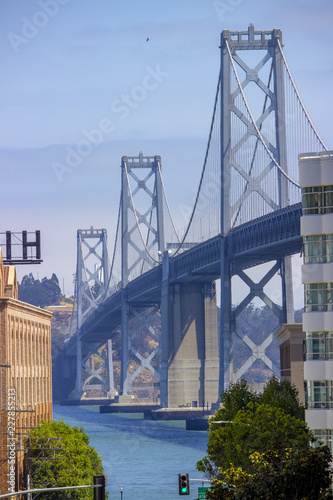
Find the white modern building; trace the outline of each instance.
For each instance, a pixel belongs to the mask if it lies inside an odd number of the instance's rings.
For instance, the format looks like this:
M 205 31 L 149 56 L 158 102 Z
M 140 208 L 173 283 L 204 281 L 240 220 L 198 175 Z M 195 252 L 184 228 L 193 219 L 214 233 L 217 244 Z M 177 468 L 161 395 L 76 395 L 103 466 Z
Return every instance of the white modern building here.
M 304 243 L 304 253 L 302 271 L 302 279 L 305 291 L 303 320 L 306 348 L 304 366 L 304 375 L 305 393 L 307 404 L 306 421 L 318 439 L 332 448 L 333 416 L 333 151 L 326 151 L 318 153 L 306 153 L 299 155 L 300 184 L 302 188 L 303 214 L 301 218 L 301 232 Z

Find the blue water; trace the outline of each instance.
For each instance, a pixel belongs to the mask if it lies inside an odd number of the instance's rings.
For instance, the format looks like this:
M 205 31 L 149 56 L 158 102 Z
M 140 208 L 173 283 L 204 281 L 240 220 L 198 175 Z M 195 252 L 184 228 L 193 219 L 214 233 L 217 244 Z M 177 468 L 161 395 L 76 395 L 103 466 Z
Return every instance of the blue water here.
M 178 473 L 189 473 L 190 478 L 202 479 L 202 474 L 196 470 L 196 462 L 206 454 L 207 433 L 200 431 L 186 431 L 184 421 L 158 421 L 144 420 L 140 414 L 99 414 L 99 406 L 83 407 L 68 407 L 55 405 L 53 411 L 53 418 L 57 420 L 62 419 L 71 426 L 76 425 L 84 428 L 90 438 L 90 444 L 95 447 L 102 458 L 108 484 L 107 489 L 110 493 L 110 500 L 120 499 L 120 488 L 123 487 L 123 500 L 170 500 L 179 498 L 178 489 Z M 191 484 L 189 500 L 198 498 L 197 493 L 197 485 Z

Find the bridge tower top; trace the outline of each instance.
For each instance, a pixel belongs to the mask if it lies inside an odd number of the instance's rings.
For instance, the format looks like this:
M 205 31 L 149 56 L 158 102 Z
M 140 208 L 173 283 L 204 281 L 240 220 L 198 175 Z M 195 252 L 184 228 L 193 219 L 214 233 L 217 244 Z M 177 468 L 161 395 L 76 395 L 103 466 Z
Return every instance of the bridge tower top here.
M 256 31 L 251 24 L 247 31 L 235 31 L 223 30 L 221 34 L 221 71 L 220 76 L 221 90 L 221 231 L 224 235 L 233 227 L 258 216 L 257 212 L 267 213 L 288 205 L 288 178 L 284 70 L 282 52 L 282 33 L 280 29 L 274 29 L 270 31 Z
M 141 151 L 138 156 L 123 156 L 121 164 L 122 174 L 121 219 L 122 286 L 125 287 L 130 280 L 153 267 L 165 249 L 165 244 L 163 214 L 163 189 L 161 173 L 161 159 L 159 155 L 145 157 Z
M 237 31 L 223 30 L 221 37 L 221 46 L 225 45 L 226 41 L 228 41 L 230 48 L 234 50 L 260 50 L 267 49 L 277 44 L 278 39 L 282 45 L 282 31 L 279 29 L 275 29 L 268 31 L 255 31 L 253 24 L 250 24 L 247 31 Z
M 80 328 L 82 324 L 105 297 L 107 292 L 109 275 L 107 247 L 107 233 L 106 229 L 95 229 L 92 227 L 89 229 L 81 229 L 77 230 L 77 261 L 76 284 L 77 318 L 77 328 Z

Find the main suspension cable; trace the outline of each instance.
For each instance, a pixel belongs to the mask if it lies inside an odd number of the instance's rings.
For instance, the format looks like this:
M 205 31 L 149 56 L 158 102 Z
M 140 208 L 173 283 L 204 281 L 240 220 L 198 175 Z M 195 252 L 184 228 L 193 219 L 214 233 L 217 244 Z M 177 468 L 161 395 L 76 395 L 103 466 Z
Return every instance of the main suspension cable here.
M 120 195 L 120 198 L 118 211 L 117 224 L 115 238 L 113 253 L 108 280 L 108 282 L 106 288 L 106 294 L 109 288 L 112 276 L 115 259 L 117 246 L 119 231 L 120 221 L 121 211 L 122 195 Z
M 158 162 L 158 167 L 164 196 L 166 203 L 169 215 L 171 222 L 178 241 L 180 244 L 180 240 L 178 232 L 175 225 L 174 221 L 169 204 L 167 196 L 163 178 L 162 175 L 160 162 Z
M 302 107 L 304 113 L 317 138 L 325 150 L 329 150 L 321 138 L 312 121 L 304 105 L 300 95 L 298 91 L 292 76 L 283 51 L 279 38 L 277 41 L 286 69 L 293 87 L 299 101 Z
M 207 163 L 208 155 L 210 147 L 212 136 L 213 129 L 215 118 L 217 106 L 220 87 L 221 73 L 219 75 L 217 88 L 214 105 L 213 115 L 211 123 L 209 136 L 205 155 L 203 168 L 196 197 L 190 220 L 182 240 L 178 248 L 172 255 L 173 256 L 177 255 L 182 247 L 188 234 L 191 225 L 193 220 L 194 215 L 197 205 L 202 185 Z

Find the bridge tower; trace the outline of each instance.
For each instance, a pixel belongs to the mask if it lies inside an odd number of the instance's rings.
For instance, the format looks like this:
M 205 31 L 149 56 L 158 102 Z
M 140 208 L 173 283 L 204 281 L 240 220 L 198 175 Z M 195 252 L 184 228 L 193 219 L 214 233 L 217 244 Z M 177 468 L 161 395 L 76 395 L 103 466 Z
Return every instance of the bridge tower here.
M 222 237 L 221 260 L 221 330 L 222 338 L 220 344 L 220 393 L 233 381 L 237 380 L 257 359 L 261 359 L 269 368 L 279 376 L 279 370 L 266 352 L 274 337 L 272 332 L 259 346 L 237 329 L 237 318 L 254 297 L 258 297 L 276 313 L 280 324 L 294 321 L 293 297 L 291 275 L 291 257 L 278 260 L 258 283 L 256 283 L 241 269 L 232 268 L 227 240 L 228 233 L 234 226 L 240 224 L 239 215 L 241 209 L 251 197 L 255 202 L 268 204 L 271 211 L 288 206 L 288 185 L 286 177 L 278 170 L 278 189 L 275 197 L 269 192 L 262 189 L 262 179 L 275 168 L 274 160 L 278 163 L 284 172 L 288 173 L 286 139 L 285 95 L 283 69 L 283 60 L 279 46 L 282 42 L 282 32 L 278 29 L 267 31 L 255 31 L 253 25 L 249 25 L 248 31 L 235 32 L 224 29 L 221 35 L 221 71 L 220 75 L 221 91 L 221 231 Z M 236 333 L 251 349 L 251 355 L 241 369 L 234 374 L 231 354 L 232 332 Z M 231 304 L 231 276 L 238 276 L 250 289 L 249 293 L 233 312 Z M 247 110 L 243 90 L 254 86 L 256 93 L 261 95 L 264 104 L 257 113 L 254 121 Z M 281 275 L 282 291 L 282 308 L 266 295 L 264 288 L 274 275 Z M 267 150 L 267 163 L 259 175 L 255 173 L 255 164 L 258 148 L 263 146 L 258 137 L 264 140 Z M 235 83 L 235 66 L 241 71 L 242 82 Z M 238 119 L 238 133 L 233 135 L 232 128 Z M 235 196 L 235 183 L 242 187 Z M 263 73 L 267 75 L 268 83 L 264 83 Z M 247 165 L 241 162 L 247 158 Z M 250 53 L 255 57 L 251 60 Z
M 108 340 L 104 353 L 100 352 L 101 342 L 97 342 L 87 347 L 80 339 L 79 331 L 82 324 L 106 297 L 109 275 L 107 245 L 107 233 L 106 229 L 95 229 L 92 227 L 89 229 L 79 229 L 77 232 L 77 262 L 76 285 L 77 329 L 78 330 L 77 341 L 76 397 L 80 398 L 84 390 L 89 389 L 89 383 L 99 381 L 99 384 L 94 384 L 94 388 L 105 389 L 109 392 L 114 392 L 114 385 L 112 363 L 112 347 L 111 340 Z M 95 367 L 95 356 L 99 356 L 100 360 L 97 367 Z M 87 371 L 89 375 L 84 381 L 83 379 L 83 370 Z
M 143 156 L 141 151 L 138 156 L 123 156 L 121 165 L 122 177 L 121 214 L 122 298 L 121 327 L 122 342 L 121 357 L 121 369 L 120 394 L 125 397 L 133 386 L 133 382 L 144 369 L 149 370 L 160 381 L 160 374 L 154 365 L 154 359 L 160 350 L 160 331 L 153 326 L 153 317 L 159 312 L 159 304 L 155 302 L 136 304 L 134 300 L 128 301 L 126 287 L 131 280 L 152 268 L 160 261 L 165 249 L 163 213 L 163 190 L 161 172 L 161 156 Z M 135 337 L 143 330 L 154 342 L 154 347 L 148 355 L 144 355 L 135 344 Z M 129 358 L 131 352 L 138 366 L 133 374 L 129 375 Z M 129 320 L 134 317 L 138 324 L 130 336 L 128 326 Z

